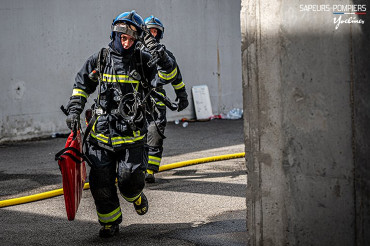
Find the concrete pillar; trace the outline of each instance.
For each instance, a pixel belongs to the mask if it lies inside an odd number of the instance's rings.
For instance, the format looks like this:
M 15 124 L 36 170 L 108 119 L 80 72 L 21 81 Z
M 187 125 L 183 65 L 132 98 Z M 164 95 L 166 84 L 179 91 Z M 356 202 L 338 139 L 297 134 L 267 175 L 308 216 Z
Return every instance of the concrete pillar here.
M 364 23 L 343 23 L 337 27 L 339 15 L 333 15 L 333 4 L 326 4 L 319 0 L 307 1 L 283 0 L 274 1 L 268 0 L 242 0 L 241 18 L 242 40 L 242 50 L 245 146 L 248 172 L 247 199 L 247 223 L 250 245 L 370 245 L 369 182 L 369 122 L 370 89 L 369 76 L 369 26 L 367 15 L 359 16 L 341 15 L 342 21 L 351 17 L 364 20 Z M 367 4 L 348 1 L 340 1 L 340 5 Z M 307 11 L 309 5 L 317 10 Z
M 356 222 L 355 226 L 356 234 L 356 245 L 370 245 L 370 143 L 370 56 L 370 18 L 368 13 L 361 18 L 366 22 L 361 27 L 361 31 L 358 35 L 355 28 L 352 28 L 352 35 L 350 40 L 351 48 L 351 71 L 352 79 L 351 77 L 352 102 L 353 106 L 352 110 L 353 124 L 353 143 L 355 183 L 355 190 Z M 354 4 L 366 4 L 370 10 L 370 0 L 364 1 L 354 0 Z

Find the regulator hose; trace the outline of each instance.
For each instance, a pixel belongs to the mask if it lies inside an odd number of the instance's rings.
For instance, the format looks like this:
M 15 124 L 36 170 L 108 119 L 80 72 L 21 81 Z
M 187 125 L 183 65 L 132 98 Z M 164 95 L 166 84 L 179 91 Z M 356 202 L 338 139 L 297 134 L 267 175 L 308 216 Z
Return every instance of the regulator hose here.
M 177 168 L 198 164 L 210 162 L 230 159 L 241 158 L 245 157 L 245 153 L 241 152 L 243 153 L 239 153 L 208 157 L 202 158 L 179 162 L 174 163 L 165 165 L 159 167 L 159 172 L 161 172 Z M 57 196 L 63 195 L 63 188 L 58 189 L 32 195 L 16 198 L 5 200 L 0 201 L 0 208 L 5 207 L 22 204 L 32 202 Z M 84 189 L 89 189 L 90 187 L 89 183 L 85 183 Z

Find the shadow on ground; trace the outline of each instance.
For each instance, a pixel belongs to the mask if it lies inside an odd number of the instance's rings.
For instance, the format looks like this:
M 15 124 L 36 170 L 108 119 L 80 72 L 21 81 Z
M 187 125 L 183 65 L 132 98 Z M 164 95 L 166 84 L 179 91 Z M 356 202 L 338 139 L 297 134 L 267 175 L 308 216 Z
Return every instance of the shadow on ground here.
M 0 215 L 3 225 L 13 224 L 16 223 L 17 227 L 4 226 L 0 232 L 0 237 L 1 245 L 7 246 L 14 245 L 32 245 L 49 246 L 54 245 L 65 246 L 76 245 L 128 245 L 132 246 L 153 245 L 175 245 L 179 246 L 198 245 L 223 245 L 231 246 L 246 245 L 239 243 L 245 241 L 245 232 L 246 224 L 245 220 L 237 219 L 233 217 L 242 217 L 245 211 L 236 211 L 234 216 L 227 220 L 218 221 L 202 225 L 196 225 L 189 223 L 159 224 L 131 224 L 127 226 L 120 226 L 120 233 L 114 238 L 103 239 L 98 237 L 98 233 L 99 227 L 96 222 L 76 221 L 69 222 L 65 219 L 41 215 L 36 215 L 32 213 L 18 212 L 0 210 Z M 235 241 L 230 241 L 230 237 L 235 238 Z M 15 222 L 13 218 L 18 218 Z

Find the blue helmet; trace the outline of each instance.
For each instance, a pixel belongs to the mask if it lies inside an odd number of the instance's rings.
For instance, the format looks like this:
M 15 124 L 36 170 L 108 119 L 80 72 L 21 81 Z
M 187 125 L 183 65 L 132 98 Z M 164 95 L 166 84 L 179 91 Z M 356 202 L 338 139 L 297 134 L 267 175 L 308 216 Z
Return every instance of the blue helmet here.
M 144 23 L 144 22 L 141 16 L 137 14 L 135 10 L 130 11 L 132 12 L 125 12 L 118 15 L 113 21 L 111 27 L 112 32 L 111 33 L 111 39 L 114 35 L 113 34 L 114 31 L 121 32 L 128 34 L 132 36 L 137 39 L 141 34 Z M 125 23 L 129 25 L 129 26 L 130 27 L 126 28 L 124 26 L 118 25 L 120 23 Z M 130 26 L 133 25 L 134 27 Z
M 161 39 L 163 38 L 164 28 L 164 27 L 161 21 L 157 18 L 152 15 L 146 18 L 145 18 L 144 22 L 147 28 L 155 28 L 161 31 L 160 38 Z

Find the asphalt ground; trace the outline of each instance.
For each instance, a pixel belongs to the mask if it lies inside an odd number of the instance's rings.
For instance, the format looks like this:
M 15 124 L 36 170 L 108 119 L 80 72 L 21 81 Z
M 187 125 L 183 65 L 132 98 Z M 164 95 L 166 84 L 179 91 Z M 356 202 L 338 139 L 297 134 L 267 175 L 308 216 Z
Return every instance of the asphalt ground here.
M 98 233 L 100 228 L 90 190 L 84 190 L 82 200 L 74 221 L 67 221 L 63 195 L 29 203 L 0 208 L 0 245 L 141 245 L 228 245 L 246 245 L 246 204 L 245 197 L 247 177 L 244 157 L 188 166 L 157 173 L 155 184 L 147 184 L 144 191 L 149 201 L 149 212 L 143 216 L 137 215 L 132 204 L 120 199 L 123 216 L 119 234 L 112 238 L 105 239 L 99 238 Z M 62 188 L 62 178 L 54 155 L 64 147 L 66 138 L 48 138 L 39 140 L 8 143 L 0 145 L 0 201 Z M 208 122 L 190 122 L 186 128 L 169 121 L 165 134 L 163 165 L 200 158 L 244 152 L 243 120 L 222 120 L 216 119 Z

